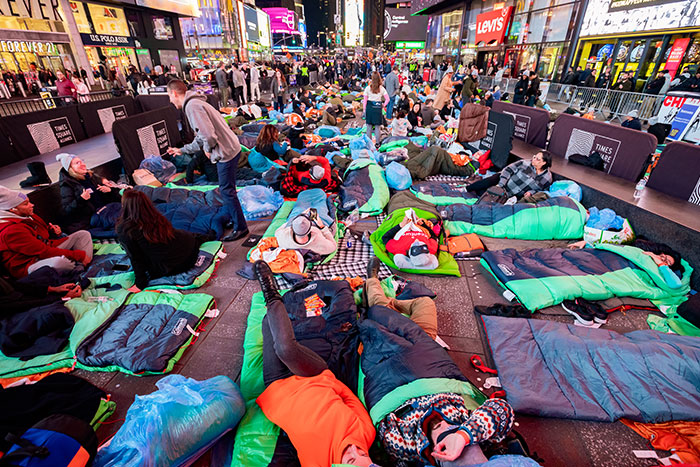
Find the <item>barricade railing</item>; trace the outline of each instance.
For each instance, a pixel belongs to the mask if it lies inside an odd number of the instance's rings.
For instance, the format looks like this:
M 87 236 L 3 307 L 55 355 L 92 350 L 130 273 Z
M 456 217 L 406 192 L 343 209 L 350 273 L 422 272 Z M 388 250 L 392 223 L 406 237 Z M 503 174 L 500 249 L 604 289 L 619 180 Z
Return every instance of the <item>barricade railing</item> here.
M 38 97 L 26 99 L 16 99 L 0 101 L 0 117 L 4 117 L 51 109 L 61 106 L 69 106 L 87 102 L 108 100 L 115 97 L 131 95 L 130 91 L 125 89 L 114 92 L 110 90 L 92 92 L 87 94 L 79 95 L 75 98 L 71 96 L 64 96 Z
M 577 109 L 582 112 L 586 112 L 590 108 L 594 106 L 596 113 L 610 120 L 617 119 L 621 120 L 632 111 L 636 110 L 640 119 L 647 120 L 657 114 L 665 96 L 660 96 L 648 94 L 579 86 L 559 83 L 550 83 L 546 98 L 546 102 L 558 102 Z M 513 93 L 518 80 L 513 78 L 504 78 L 498 81 L 489 76 L 479 76 L 479 86 L 483 89 L 493 89 L 493 85 L 498 85 L 503 93 Z

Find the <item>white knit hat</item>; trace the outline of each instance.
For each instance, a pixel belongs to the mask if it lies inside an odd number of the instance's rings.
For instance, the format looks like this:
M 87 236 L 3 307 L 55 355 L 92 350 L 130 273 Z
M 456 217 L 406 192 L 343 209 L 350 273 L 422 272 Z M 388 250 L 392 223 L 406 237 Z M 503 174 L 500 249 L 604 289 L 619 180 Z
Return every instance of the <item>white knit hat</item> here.
M 26 195 L 18 191 L 9 189 L 9 188 L 0 185 L 0 210 L 8 210 L 16 207 L 28 199 Z
M 56 160 L 60 162 L 63 168 L 67 171 L 69 171 L 70 165 L 73 159 L 78 156 L 73 154 L 65 153 L 61 153 L 57 155 L 56 156 Z

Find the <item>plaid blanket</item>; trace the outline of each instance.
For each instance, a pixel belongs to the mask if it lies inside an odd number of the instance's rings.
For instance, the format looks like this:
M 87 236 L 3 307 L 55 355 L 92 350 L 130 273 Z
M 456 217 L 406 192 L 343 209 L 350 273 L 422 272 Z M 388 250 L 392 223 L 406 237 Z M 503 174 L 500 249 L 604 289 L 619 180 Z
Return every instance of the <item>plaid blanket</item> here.
M 426 181 L 432 181 L 444 183 L 464 183 L 469 177 L 439 174 L 437 175 L 431 175 L 425 178 Z

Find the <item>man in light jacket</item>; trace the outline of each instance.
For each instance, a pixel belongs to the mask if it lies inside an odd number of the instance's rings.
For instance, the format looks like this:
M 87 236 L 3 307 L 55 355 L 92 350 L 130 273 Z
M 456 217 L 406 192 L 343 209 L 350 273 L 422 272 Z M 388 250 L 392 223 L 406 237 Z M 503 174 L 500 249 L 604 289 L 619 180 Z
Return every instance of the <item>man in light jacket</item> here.
M 186 84 L 180 80 L 173 80 L 168 83 L 167 88 L 170 101 L 176 108 L 183 109 L 191 128 L 195 134 L 194 140 L 182 148 L 168 148 L 168 154 L 177 155 L 184 153 L 193 153 L 200 150 L 216 165 L 219 181 L 220 192 L 224 202 L 224 208 L 228 210 L 232 220 L 233 232 L 222 239 L 227 242 L 236 240 L 248 234 L 248 230 L 243 212 L 236 191 L 236 177 L 241 148 L 239 141 L 218 110 L 207 103 L 205 97 L 187 89 Z
M 397 68 L 395 65 L 386 76 L 384 84 L 386 90 L 389 96 L 389 102 L 387 106 L 387 118 L 391 119 L 393 115 L 393 110 L 395 99 L 399 89 L 399 82 L 397 74 L 396 75 Z
M 252 66 L 250 70 L 250 75 L 251 99 L 254 103 L 261 99 L 261 94 L 259 86 L 260 80 L 260 71 L 256 66 Z

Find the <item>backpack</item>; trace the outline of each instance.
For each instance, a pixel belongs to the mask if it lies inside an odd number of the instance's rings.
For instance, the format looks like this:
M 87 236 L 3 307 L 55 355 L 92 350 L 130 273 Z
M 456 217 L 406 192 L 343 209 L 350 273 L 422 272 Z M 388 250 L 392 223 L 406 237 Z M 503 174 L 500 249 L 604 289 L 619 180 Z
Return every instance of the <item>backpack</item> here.
M 576 164 L 587 166 L 600 171 L 604 170 L 604 162 L 600 154 L 596 150 L 588 156 L 585 156 L 581 154 L 573 154 L 569 156 L 568 160 Z
M 93 428 L 86 422 L 73 416 L 62 414 L 54 414 L 40 421 L 30 428 L 21 436 L 10 434 L 5 439 L 14 444 L 0 460 L 0 466 L 53 467 L 80 467 L 90 465 L 97 454 L 98 440 Z
M 483 204 L 487 203 L 500 204 L 504 204 L 509 197 L 506 192 L 504 188 L 499 186 L 495 186 L 489 188 L 485 193 L 481 195 L 475 204 Z

